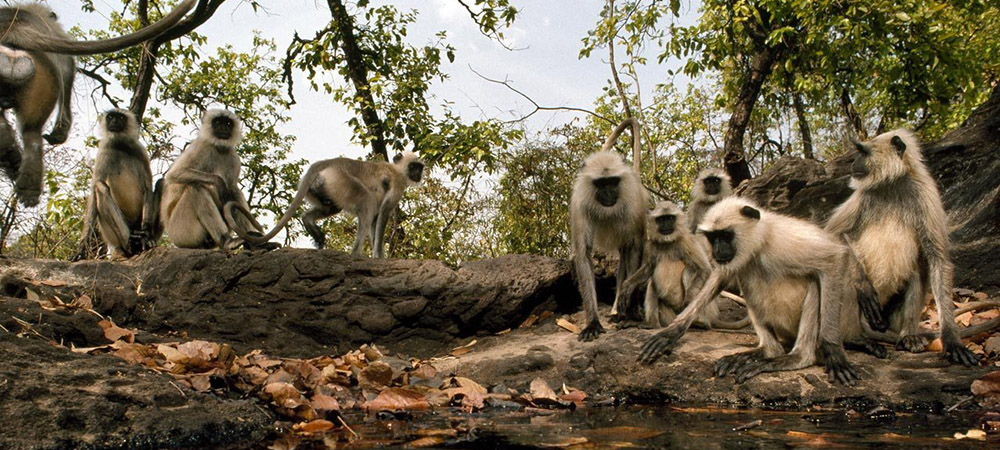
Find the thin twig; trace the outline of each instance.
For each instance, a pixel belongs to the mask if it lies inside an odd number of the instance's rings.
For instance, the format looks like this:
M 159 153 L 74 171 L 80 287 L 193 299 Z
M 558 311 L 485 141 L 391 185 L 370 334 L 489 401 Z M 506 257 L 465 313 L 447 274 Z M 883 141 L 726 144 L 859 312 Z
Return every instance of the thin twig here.
M 536 113 L 543 110 L 548 111 L 555 111 L 559 110 L 566 111 L 582 112 L 611 124 L 615 124 L 615 122 L 608 118 L 591 111 L 582 108 L 559 106 L 560 107 L 542 106 L 526 94 L 511 86 L 508 80 L 498 80 L 489 78 L 483 75 L 470 66 L 469 67 L 471 71 L 481 78 L 490 82 L 502 85 L 519 95 L 528 101 L 533 105 L 534 110 L 521 118 L 504 123 L 511 123 L 522 122 Z
M 338 420 L 342 425 L 344 427 L 353 435 L 356 437 L 360 436 L 343 420 L 342 416 L 338 415 Z

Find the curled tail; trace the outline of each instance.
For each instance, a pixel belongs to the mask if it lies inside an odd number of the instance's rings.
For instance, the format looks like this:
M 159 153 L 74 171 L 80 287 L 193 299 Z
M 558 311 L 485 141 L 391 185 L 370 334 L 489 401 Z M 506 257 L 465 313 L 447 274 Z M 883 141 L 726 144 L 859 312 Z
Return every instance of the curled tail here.
M 745 318 L 735 321 L 728 321 L 718 318 L 712 319 L 710 322 L 712 329 L 734 330 L 738 330 L 744 328 L 751 323 L 749 317 L 743 317 Z
M 300 181 L 299 189 L 289 206 L 283 215 L 269 232 L 263 235 L 259 236 L 252 234 L 247 234 L 245 230 L 235 227 L 235 231 L 242 239 L 251 244 L 258 245 L 269 242 L 280 230 L 284 228 L 294 215 L 304 200 L 309 189 L 315 181 L 321 169 L 321 164 L 313 164 L 307 170 Z M 238 212 L 250 220 L 256 223 L 251 212 L 235 201 L 228 201 L 223 208 L 223 212 L 226 222 L 231 224 L 234 223 L 234 211 Z
M 611 149 L 618 138 L 625 128 L 631 126 L 632 130 L 633 144 L 633 168 L 637 175 L 640 174 L 641 148 L 640 142 L 641 136 L 641 125 L 636 118 L 629 117 L 622 121 L 613 131 L 608 137 L 602 147 L 601 151 L 607 151 Z

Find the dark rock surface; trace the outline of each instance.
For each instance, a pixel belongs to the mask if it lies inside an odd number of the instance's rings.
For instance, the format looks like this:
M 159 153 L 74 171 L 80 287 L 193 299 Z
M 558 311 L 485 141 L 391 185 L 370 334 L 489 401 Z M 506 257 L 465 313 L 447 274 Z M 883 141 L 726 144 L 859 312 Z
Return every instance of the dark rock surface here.
M 169 375 L 155 373 L 142 367 L 130 365 L 113 356 L 92 356 L 73 353 L 64 347 L 57 347 L 37 338 L 17 337 L 10 333 L 0 333 L 0 415 L 3 419 L 0 428 L 0 447 L 6 450 L 41 449 L 129 448 L 134 449 L 183 448 L 203 448 L 207 446 L 256 441 L 264 437 L 274 418 L 248 400 L 224 400 L 212 395 L 198 393 L 174 383 Z
M 951 228 L 952 257 L 956 267 L 955 285 L 993 293 L 1000 292 L 1000 258 L 995 257 L 1000 251 L 1000 137 L 1000 86 L 996 86 L 988 101 L 976 109 L 962 126 L 948 133 L 938 141 L 923 144 L 925 161 L 938 181 Z M 849 153 L 825 163 L 788 157 L 779 160 L 760 176 L 741 185 L 737 193 L 773 210 L 823 223 L 835 207 L 849 196 L 849 166 L 852 157 Z
M 573 310 L 579 305 L 568 262 L 544 257 L 517 255 L 466 263 L 456 271 L 436 261 L 356 259 L 342 252 L 293 249 L 228 255 L 223 252 L 160 248 L 125 262 L 87 261 L 75 263 L 38 260 L 0 260 L 0 293 L 25 298 L 28 288 L 43 296 L 53 294 L 67 301 L 84 293 L 92 299 L 95 311 L 114 319 L 118 325 L 155 333 L 230 343 L 239 353 L 257 349 L 287 357 L 302 357 L 347 350 L 370 342 L 417 357 L 427 357 L 451 348 L 458 338 L 483 333 L 494 333 L 521 323 L 534 309 Z M 47 279 L 65 282 L 66 286 L 40 286 L 30 281 Z M 67 336 L 70 343 L 80 338 Z
M 691 330 L 684 336 L 675 352 L 650 365 L 639 365 L 636 360 L 640 345 L 656 331 L 637 329 L 613 330 L 590 343 L 578 342 L 575 335 L 555 325 L 553 319 L 529 329 L 518 329 L 505 336 L 480 338 L 469 353 L 434 363 L 444 373 L 454 372 L 486 385 L 503 384 L 514 389 L 525 390 L 533 379 L 540 377 L 556 388 L 564 384 L 595 394 L 611 395 L 626 401 L 657 404 L 665 402 L 800 409 L 816 405 L 844 408 L 870 408 L 881 404 L 897 410 L 940 411 L 969 397 L 971 382 L 989 372 L 990 368 L 954 366 L 948 364 L 939 352 L 915 354 L 891 350 L 889 359 L 881 360 L 865 354 L 849 352 L 848 357 L 863 379 L 853 387 L 830 383 L 822 367 L 816 366 L 796 371 L 762 374 L 742 384 L 735 384 L 733 377 L 715 378 L 712 372 L 716 361 L 722 356 L 751 349 L 756 343 L 755 335 L 729 332 Z M 577 324 L 583 322 L 582 312 L 572 317 Z M 543 359 L 546 364 L 529 364 Z M 606 326 L 608 316 L 601 314 Z

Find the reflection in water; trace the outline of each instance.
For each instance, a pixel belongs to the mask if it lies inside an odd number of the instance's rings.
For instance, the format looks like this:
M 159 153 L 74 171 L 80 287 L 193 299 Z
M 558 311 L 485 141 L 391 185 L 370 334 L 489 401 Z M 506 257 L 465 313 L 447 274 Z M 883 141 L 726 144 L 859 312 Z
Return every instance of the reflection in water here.
M 951 413 L 947 415 L 918 413 L 885 414 L 883 410 L 870 416 L 839 411 L 823 412 L 791 412 L 702 408 L 629 406 L 616 408 L 585 408 L 573 411 L 530 410 L 508 411 L 495 409 L 480 413 L 470 414 L 450 409 L 393 416 L 389 414 L 367 415 L 359 412 L 347 413 L 343 419 L 352 427 L 309 438 L 287 437 L 237 448 L 244 449 L 333 449 L 396 448 L 506 449 L 687 448 L 709 449 L 784 448 L 877 448 L 888 447 L 949 448 L 982 448 L 1000 444 L 1000 439 L 991 436 L 989 441 L 957 440 L 952 435 L 978 427 L 979 414 Z

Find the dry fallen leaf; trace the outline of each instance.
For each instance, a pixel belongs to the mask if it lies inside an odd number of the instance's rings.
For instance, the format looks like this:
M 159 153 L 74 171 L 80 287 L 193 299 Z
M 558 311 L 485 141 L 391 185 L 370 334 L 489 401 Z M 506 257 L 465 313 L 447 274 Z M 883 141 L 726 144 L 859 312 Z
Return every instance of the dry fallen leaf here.
M 373 400 L 364 404 L 364 408 L 372 411 L 387 410 L 421 410 L 428 409 L 430 405 L 424 395 L 407 389 L 399 388 L 389 388 L 384 390 Z
M 423 437 L 406 443 L 406 446 L 417 448 L 428 447 L 435 446 L 444 443 L 444 439 L 440 437 L 436 436 L 430 436 L 428 437 Z
M 588 442 L 587 438 L 581 437 L 566 437 L 558 441 L 550 442 L 542 442 L 538 443 L 538 446 L 544 448 L 564 448 L 576 446 L 587 443 Z
M 330 430 L 334 428 L 334 424 L 332 422 L 322 419 L 317 419 L 307 422 L 301 422 L 293 425 L 293 430 L 304 433 L 316 433 Z
M 927 345 L 926 350 L 932 352 L 940 352 L 943 350 L 942 343 L 940 338 L 937 338 L 932 341 Z
M 130 343 L 134 343 L 134 333 L 130 330 L 116 326 L 109 318 L 98 322 L 98 324 L 104 331 L 104 335 L 109 341 L 114 342 L 120 340 Z
M 964 433 L 957 432 L 954 434 L 954 438 L 959 440 L 966 439 L 985 441 L 987 436 L 986 432 L 982 430 L 978 429 L 970 429 L 967 433 L 963 434 Z
M 44 280 L 38 281 L 37 285 L 38 284 L 51 287 L 63 287 L 67 285 L 66 281 L 54 279 L 50 279 L 48 280 Z
M 314 394 L 311 399 L 310 402 L 314 409 L 319 412 L 334 411 L 340 411 L 340 406 L 336 398 L 327 395 L 319 394 Z
M 558 326 L 571 332 L 574 334 L 579 334 L 581 331 L 579 327 L 571 322 L 564 318 L 560 318 L 555 322 Z

